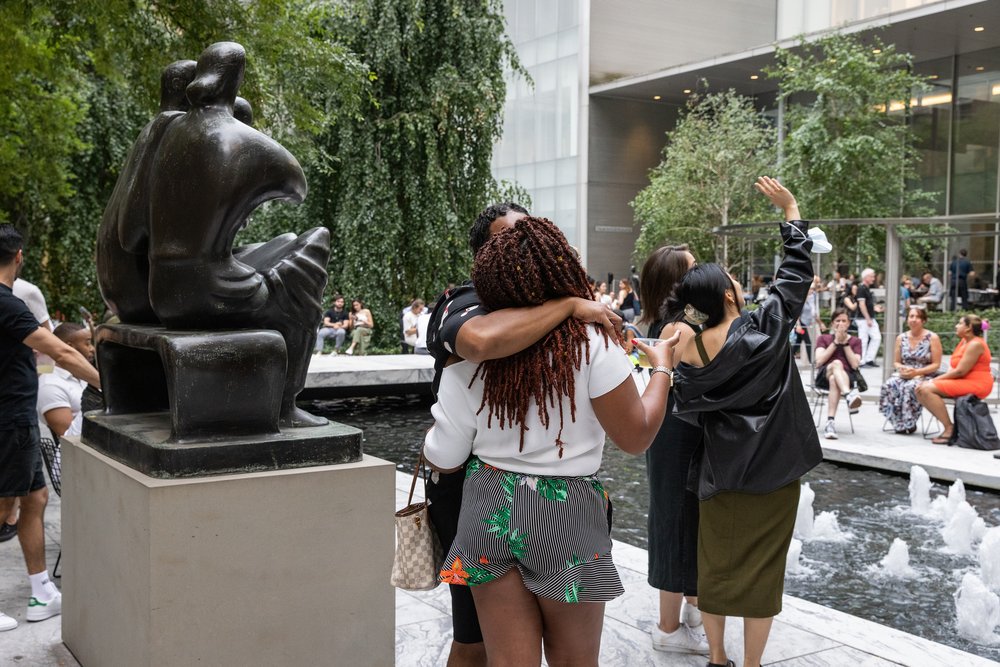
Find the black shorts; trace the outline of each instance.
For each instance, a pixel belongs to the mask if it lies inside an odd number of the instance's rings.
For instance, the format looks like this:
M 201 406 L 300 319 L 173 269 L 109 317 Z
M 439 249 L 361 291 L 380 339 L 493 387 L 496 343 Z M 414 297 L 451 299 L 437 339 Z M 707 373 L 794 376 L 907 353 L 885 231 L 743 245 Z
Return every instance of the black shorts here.
M 0 497 L 21 497 L 46 486 L 43 470 L 43 463 L 39 440 L 39 430 L 36 425 L 5 430 L 0 430 Z
M 436 483 L 433 478 L 426 485 L 426 498 L 430 501 L 429 514 L 440 540 L 444 554 L 448 553 L 456 536 L 462 501 L 462 495 L 466 472 L 464 468 L 452 473 L 438 473 Z M 454 642 L 466 644 L 482 643 L 483 637 L 471 591 L 468 586 L 450 585 Z

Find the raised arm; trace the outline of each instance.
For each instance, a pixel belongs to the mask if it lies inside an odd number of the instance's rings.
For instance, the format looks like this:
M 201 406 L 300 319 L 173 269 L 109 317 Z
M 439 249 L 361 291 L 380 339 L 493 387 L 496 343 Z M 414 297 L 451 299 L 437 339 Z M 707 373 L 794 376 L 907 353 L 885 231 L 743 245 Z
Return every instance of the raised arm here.
M 761 176 L 755 184 L 757 190 L 769 198 L 773 204 L 783 210 L 786 223 L 780 226 L 785 255 L 777 271 L 768 296 L 760 305 L 760 329 L 766 333 L 779 335 L 783 331 L 786 335 L 800 314 L 814 275 L 810 254 L 812 243 L 807 234 L 808 223 L 801 220 L 796 200 L 790 191 L 773 178 Z
M 473 318 L 461 326 L 456 337 L 456 351 L 459 356 L 469 361 L 478 362 L 506 357 L 518 353 L 537 342 L 568 317 L 575 317 L 585 322 L 594 323 L 603 327 L 614 340 L 620 338 L 621 319 L 606 306 L 594 301 L 577 297 L 564 297 L 548 301 L 538 306 L 515 308 L 506 308 Z

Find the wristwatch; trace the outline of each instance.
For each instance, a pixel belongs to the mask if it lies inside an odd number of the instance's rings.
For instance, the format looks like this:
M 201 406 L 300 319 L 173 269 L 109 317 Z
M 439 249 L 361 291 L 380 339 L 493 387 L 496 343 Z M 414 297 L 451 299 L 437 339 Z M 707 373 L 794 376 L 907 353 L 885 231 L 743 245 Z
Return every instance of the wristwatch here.
M 672 387 L 674 382 L 674 370 L 668 368 L 664 366 L 656 366 L 650 370 L 650 377 L 657 373 L 663 373 L 667 375 L 668 381 L 668 387 Z

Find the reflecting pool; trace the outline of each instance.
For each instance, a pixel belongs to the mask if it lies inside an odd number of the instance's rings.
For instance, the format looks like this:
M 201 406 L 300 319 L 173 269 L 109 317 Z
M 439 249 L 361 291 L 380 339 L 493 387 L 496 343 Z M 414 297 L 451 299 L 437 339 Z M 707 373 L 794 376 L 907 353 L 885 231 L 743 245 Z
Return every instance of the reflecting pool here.
M 977 556 L 949 553 L 943 538 L 940 523 L 910 512 L 907 478 L 861 469 L 854 469 L 823 463 L 804 477 L 815 493 L 813 507 L 817 515 L 826 512 L 835 513 L 842 539 L 803 541 L 799 572 L 786 577 L 786 593 L 995 660 L 1000 660 L 1000 646 L 985 646 L 962 638 L 956 631 L 954 595 L 965 573 L 978 570 Z M 424 434 L 432 422 L 426 400 L 385 397 L 376 399 L 346 399 L 314 402 L 305 407 L 334 420 L 354 426 L 365 431 L 364 452 L 394 462 L 400 471 L 411 472 Z M 648 501 L 645 458 L 628 456 L 609 443 L 601 472 L 615 506 L 613 538 L 646 549 L 646 512 Z M 1000 525 L 1000 495 L 970 489 L 966 493 L 967 500 L 989 528 Z M 879 566 L 897 538 L 907 543 L 911 576 L 892 576 Z M 947 493 L 948 487 L 934 483 L 931 498 Z

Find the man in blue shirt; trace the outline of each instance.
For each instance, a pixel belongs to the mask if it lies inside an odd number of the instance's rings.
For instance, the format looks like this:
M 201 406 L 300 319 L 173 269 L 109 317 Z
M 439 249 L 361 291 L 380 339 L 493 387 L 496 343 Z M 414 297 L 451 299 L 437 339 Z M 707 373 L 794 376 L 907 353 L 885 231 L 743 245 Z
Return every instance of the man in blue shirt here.
M 29 622 L 45 620 L 61 613 L 61 594 L 49 578 L 45 561 L 43 520 L 48 494 L 43 473 L 36 408 L 38 385 L 33 350 L 46 354 L 76 377 L 99 388 L 100 382 L 96 369 L 76 350 L 54 336 L 47 327 L 42 327 L 23 301 L 13 295 L 12 286 L 24 263 L 23 238 L 11 224 L 0 224 L 0 378 L 4 378 L 0 385 L 0 516 L 6 516 L 18 497 L 21 507 L 17 533 L 23 552 L 31 586 L 31 595 L 25 616 Z M 0 612 L 0 631 L 15 629 L 18 625 L 15 619 Z

